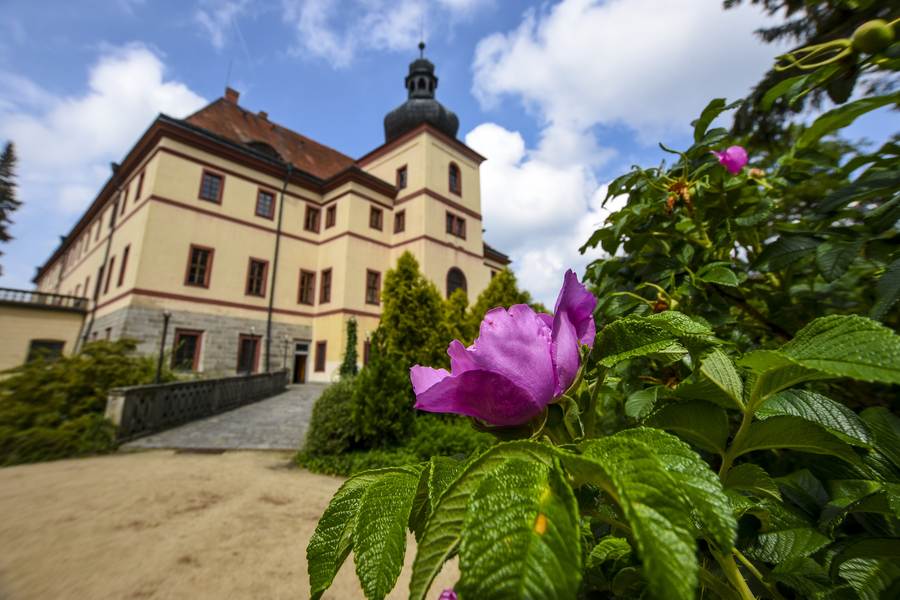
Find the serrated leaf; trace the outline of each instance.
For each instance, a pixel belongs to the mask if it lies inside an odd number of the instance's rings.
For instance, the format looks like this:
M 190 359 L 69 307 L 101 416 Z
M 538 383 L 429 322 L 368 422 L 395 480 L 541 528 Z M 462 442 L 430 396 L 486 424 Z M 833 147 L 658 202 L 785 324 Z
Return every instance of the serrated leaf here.
M 581 558 L 578 508 L 572 491 L 557 468 L 513 458 L 484 478 L 469 504 L 459 553 L 461 577 L 455 589 L 464 597 L 491 599 L 526 598 L 568 599 L 576 596 L 581 576 Z
M 663 329 L 643 320 L 626 318 L 615 321 L 602 329 L 596 345 L 599 349 L 599 361 L 601 365 L 609 367 L 628 359 L 662 353 L 667 354 L 686 354 L 687 350 L 680 345 L 671 334 Z
M 737 287 L 740 283 L 736 274 L 730 269 L 724 266 L 719 265 L 715 265 L 710 267 L 705 267 L 699 270 L 696 277 L 703 282 L 717 284 L 732 287 Z
M 829 193 L 818 207 L 818 211 L 826 216 L 833 211 L 840 209 L 852 202 L 863 202 L 872 197 L 882 194 L 889 196 L 900 184 L 900 173 L 895 169 L 885 171 L 870 169 L 848 185 L 842 186 Z M 868 213 L 865 218 L 869 223 L 873 217 L 877 219 L 878 215 Z
M 770 88 L 763 97 L 760 102 L 760 107 L 764 112 L 768 112 L 771 108 L 775 100 L 781 97 L 789 94 L 792 90 L 803 87 L 806 81 L 810 78 L 810 74 L 801 74 L 783 80 Z
M 873 320 L 853 315 L 832 315 L 814 320 L 798 332 L 795 337 L 780 348 L 779 352 L 801 366 L 839 377 L 849 377 L 865 381 L 877 381 L 889 383 L 900 383 L 900 337 L 886 327 Z
M 438 499 L 431 517 L 428 521 L 419 542 L 410 583 L 410 600 L 422 600 L 426 595 L 432 582 L 442 566 L 458 548 L 470 495 L 477 490 L 483 479 L 510 459 L 517 458 L 552 465 L 553 454 L 547 446 L 531 441 L 516 441 L 494 445 L 470 462 L 452 481 Z
M 817 594 L 824 592 L 833 587 L 824 567 L 808 557 L 803 557 L 788 560 L 774 567 L 770 573 L 774 580 L 798 591 L 805 597 L 818 598 Z
M 352 548 L 352 534 L 360 501 L 367 487 L 382 476 L 385 471 L 369 471 L 357 475 L 348 480 L 338 489 L 319 521 L 307 547 L 307 558 L 310 583 L 310 595 L 313 600 L 320 598 L 323 592 L 327 589 Z
M 731 359 L 721 349 L 715 349 L 701 357 L 700 372 L 712 382 L 729 398 L 733 401 L 733 408 L 743 409 L 743 385 L 740 377 Z
M 421 476 L 412 511 L 410 516 L 409 527 L 415 534 L 417 540 L 418 540 L 427 521 L 430 516 L 439 497 L 464 466 L 462 461 L 447 457 L 436 456 L 431 458 Z
M 879 320 L 883 319 L 887 313 L 900 297 L 900 257 L 889 265 L 879 279 L 876 288 L 876 301 L 870 311 L 869 316 L 874 319 Z
M 828 482 L 831 493 L 831 499 L 823 508 L 819 521 L 819 529 L 831 536 L 834 530 L 844 519 L 848 514 L 868 512 L 896 516 L 887 495 L 895 490 L 887 490 L 885 483 L 869 480 L 837 480 Z
M 684 403 L 668 403 L 655 412 L 645 421 L 646 425 L 674 432 L 680 437 L 706 451 L 723 455 L 729 433 L 729 422 L 726 412 L 720 407 L 703 401 L 693 401 Z
M 421 472 L 421 468 L 406 468 L 389 472 L 368 485 L 360 501 L 353 532 L 353 548 L 357 576 L 368 600 L 381 600 L 392 590 L 402 567 L 406 544 L 406 531 Z
M 781 501 L 781 495 L 778 486 L 768 473 L 757 465 L 750 463 L 744 463 L 731 468 L 728 472 L 723 483 L 724 488 L 744 491 L 758 497 L 767 497 L 776 501 Z
M 896 104 L 900 99 L 900 94 L 895 93 L 879 96 L 874 96 L 860 99 L 846 104 L 827 112 L 820 116 L 800 135 L 795 144 L 795 149 L 801 149 L 810 146 L 822 137 L 840 128 L 845 127 L 853 122 L 859 116 L 883 106 L 890 104 Z
M 751 374 L 747 382 L 747 386 L 750 390 L 748 401 L 748 408 L 752 413 L 758 408 L 759 404 L 774 394 L 803 382 L 821 379 L 829 379 L 829 375 L 801 366 L 777 351 L 769 350 L 761 350 L 749 353 L 738 361 L 738 365 L 750 370 Z
M 838 569 L 839 575 L 850 584 L 859 596 L 860 600 L 878 600 L 895 597 L 900 590 L 900 563 L 884 559 L 872 559 L 854 558 L 841 563 Z
M 828 240 L 819 245 L 816 249 L 816 263 L 819 271 L 825 280 L 830 282 L 842 277 L 859 253 L 863 245 L 863 239 L 855 240 Z
M 694 142 L 698 143 L 703 139 L 710 124 L 720 114 L 728 108 L 725 98 L 717 98 L 710 101 L 701 113 L 700 117 L 692 123 L 694 126 Z
M 900 419 L 884 407 L 874 407 L 864 410 L 859 416 L 866 424 L 875 441 L 875 448 L 889 460 L 896 468 L 900 470 Z
M 610 535 L 603 538 L 597 543 L 591 551 L 588 558 L 588 568 L 593 568 L 607 561 L 616 561 L 628 558 L 632 553 L 632 549 L 627 539 Z
M 768 245 L 759 255 L 754 262 L 754 267 L 770 271 L 779 271 L 814 253 L 819 241 L 811 237 L 798 235 L 782 236 L 773 243 Z
M 638 318 L 642 321 L 656 326 L 668 332 L 676 338 L 683 338 L 699 336 L 702 337 L 708 336 L 712 337 L 713 333 L 709 326 L 699 322 L 693 319 L 687 315 L 678 311 L 670 310 Z
M 813 529 L 805 528 L 798 528 L 766 532 L 759 534 L 755 542 L 744 551 L 747 556 L 767 563 L 778 564 L 788 560 L 809 556 L 827 545 L 830 541 L 827 537 Z
M 850 447 L 814 423 L 793 416 L 780 416 L 752 423 L 743 438 L 734 440 L 730 449 L 733 457 L 737 457 L 752 451 L 771 449 L 789 449 L 807 453 L 831 455 L 842 459 L 852 464 L 859 464 L 860 460 Z
M 801 469 L 775 479 L 787 498 L 811 517 L 817 516 L 828 500 L 828 494 L 821 482 L 807 469 Z
M 642 419 L 648 415 L 656 404 L 659 386 L 654 386 L 631 393 L 625 403 L 624 409 L 627 416 L 636 419 Z
M 763 420 L 770 417 L 787 415 L 799 417 L 819 425 L 846 442 L 857 446 L 868 447 L 872 441 L 865 425 L 855 413 L 843 405 L 815 392 L 803 390 L 785 390 L 766 400 L 754 413 L 757 418 Z

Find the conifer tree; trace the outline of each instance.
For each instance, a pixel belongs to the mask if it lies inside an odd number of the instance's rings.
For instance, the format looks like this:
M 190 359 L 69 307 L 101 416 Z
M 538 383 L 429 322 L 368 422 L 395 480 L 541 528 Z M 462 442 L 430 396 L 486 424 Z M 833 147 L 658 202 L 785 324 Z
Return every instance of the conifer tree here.
M 16 157 L 13 142 L 7 142 L 0 158 L 0 242 L 4 243 L 9 242 L 12 238 L 8 231 L 8 226 L 14 223 L 9 216 L 20 207 L 21 203 L 16 197 L 15 169 L 16 163 Z M 0 275 L 2 275 L 2 266 L 0 266 Z M 4 253 L 0 252 L 0 257 Z
M 347 322 L 347 343 L 343 361 L 339 370 L 339 374 L 341 378 L 345 378 L 354 376 L 358 373 L 357 361 L 358 357 L 357 348 L 357 322 L 352 316 Z
M 469 319 L 467 314 L 468 302 L 466 292 L 460 288 L 453 292 L 450 296 L 444 303 L 444 324 L 446 331 L 448 342 L 455 339 L 460 341 L 467 345 L 471 343 L 474 337 L 474 332 L 471 328 Z

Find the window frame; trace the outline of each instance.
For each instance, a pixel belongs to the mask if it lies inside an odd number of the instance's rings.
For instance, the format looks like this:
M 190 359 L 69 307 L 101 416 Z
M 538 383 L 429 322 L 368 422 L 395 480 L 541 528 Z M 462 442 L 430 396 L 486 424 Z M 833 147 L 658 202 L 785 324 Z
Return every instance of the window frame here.
M 201 173 L 200 184 L 198 190 L 197 198 L 201 201 L 221 205 L 223 200 L 224 187 L 225 181 L 225 175 L 207 168 L 203 168 Z M 204 181 L 207 175 L 214 177 L 218 177 L 220 181 L 217 197 L 215 200 L 202 196 Z
M 407 165 L 405 164 L 396 169 L 395 181 L 395 185 L 399 191 L 408 187 L 408 172 Z
M 264 259 L 253 257 L 252 256 L 248 258 L 248 264 L 245 279 L 245 296 L 261 298 L 265 298 L 267 291 L 267 282 L 269 266 L 269 261 Z M 250 289 L 251 276 L 254 263 L 261 263 L 263 267 L 262 275 L 260 285 L 260 293 L 252 293 Z
M 366 269 L 365 292 L 365 304 L 380 306 L 381 280 L 381 272 L 370 269 Z M 374 274 L 376 276 L 375 281 L 375 301 L 370 301 L 369 292 L 369 278 L 370 274 Z
M 326 207 L 325 228 L 326 229 L 336 226 L 336 208 L 337 206 L 336 203 Z
M 34 347 L 35 342 L 46 345 L 53 344 L 54 346 L 58 344 L 59 346 L 59 352 L 57 355 L 55 349 L 53 349 L 48 353 L 48 360 L 55 360 L 62 357 L 65 351 L 65 340 L 52 339 L 46 338 L 29 339 L 29 344 L 28 351 L 25 362 L 30 363 L 38 358 L 37 351 Z
M 112 279 L 112 275 L 114 270 L 116 257 L 114 255 L 110 257 L 106 272 L 106 279 L 104 283 L 103 290 L 102 294 L 108 294 L 110 285 Z
M 462 173 L 460 168 L 456 162 L 450 161 L 448 168 L 448 187 L 450 192 L 458 196 L 462 196 Z M 456 177 L 456 186 L 454 187 L 451 175 L 455 170 Z
M 327 340 L 320 340 L 315 343 L 314 371 L 323 373 L 326 371 L 327 361 Z
M 125 272 L 126 272 L 127 264 L 130 252 L 130 243 L 123 248 L 122 261 L 117 279 L 117 283 L 116 287 L 119 288 L 123 285 Z
M 215 249 L 211 247 L 204 246 L 196 244 L 189 244 L 188 260 L 185 271 L 184 282 L 185 286 L 209 289 L 211 280 L 211 274 L 214 261 Z M 195 249 L 209 252 L 209 259 L 206 271 L 204 274 L 204 283 L 193 283 L 189 282 L 190 271 L 193 252 Z
M 199 372 L 199 367 L 200 357 L 202 349 L 204 331 L 200 330 L 183 328 L 176 328 L 174 332 L 174 336 L 171 354 L 170 368 L 173 370 L 184 371 L 183 369 L 178 369 L 175 362 L 177 349 L 181 338 L 185 336 L 195 336 L 198 338 L 193 357 L 190 372 Z
M 308 306 L 315 306 L 316 290 L 316 272 L 301 268 L 300 271 L 298 283 L 298 290 L 297 303 Z M 307 275 L 311 278 L 309 288 L 310 294 L 308 303 L 303 300 L 303 292 L 305 288 L 303 284 L 304 279 L 304 275 Z
M 369 364 L 371 353 L 371 339 L 365 339 L 363 343 L 363 354 L 362 352 L 363 367 Z
M 304 216 L 304 231 L 307 231 L 315 233 L 319 233 L 321 228 L 321 209 L 308 203 L 306 205 Z M 312 224 L 315 228 L 310 228 L 310 214 L 314 214 L 314 223 Z
M 445 217 L 446 233 L 464 240 L 466 239 L 466 219 L 448 210 Z
M 135 203 L 136 203 L 140 200 L 144 181 L 145 171 L 141 171 L 138 177 L 137 190 L 136 188 Z
M 260 187 L 257 191 L 257 197 L 254 212 L 255 216 L 265 218 L 270 220 L 274 220 L 276 208 L 277 197 L 277 193 L 271 189 Z M 259 199 L 262 194 L 268 194 L 272 199 L 269 214 L 259 212 Z
M 371 229 L 375 229 L 379 231 L 383 231 L 383 209 L 375 206 L 370 205 L 369 226 Z
M 237 353 L 236 373 L 241 374 L 254 374 L 258 372 L 259 368 L 260 349 L 262 336 L 255 334 L 239 334 Z M 245 372 L 240 370 L 240 366 L 241 350 L 244 339 L 252 339 L 256 341 L 251 369 Z
M 456 266 L 453 266 L 448 269 L 445 279 L 446 298 L 447 296 L 448 300 L 452 292 L 456 289 L 462 289 L 466 294 L 468 293 L 467 284 L 467 279 L 462 269 Z M 450 285 L 450 279 L 451 275 L 454 271 L 458 272 L 462 279 L 462 285 L 455 289 L 451 292 Z
M 405 209 L 399 211 L 394 214 L 394 225 L 393 234 L 401 233 L 405 232 Z
M 332 268 L 322 269 L 319 280 L 319 304 L 327 304 L 331 302 L 332 280 Z M 327 289 L 326 286 L 326 280 L 327 282 Z

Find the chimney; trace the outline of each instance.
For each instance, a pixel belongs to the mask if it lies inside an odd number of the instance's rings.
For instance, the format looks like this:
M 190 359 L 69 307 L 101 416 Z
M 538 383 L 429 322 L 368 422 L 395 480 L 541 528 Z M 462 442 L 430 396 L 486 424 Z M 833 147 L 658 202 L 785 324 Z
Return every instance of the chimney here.
M 230 87 L 226 87 L 224 96 L 225 100 L 229 102 L 234 104 L 238 104 L 239 92 Z
M 259 111 L 258 113 L 258 117 L 265 121 L 267 120 L 268 115 L 266 111 Z

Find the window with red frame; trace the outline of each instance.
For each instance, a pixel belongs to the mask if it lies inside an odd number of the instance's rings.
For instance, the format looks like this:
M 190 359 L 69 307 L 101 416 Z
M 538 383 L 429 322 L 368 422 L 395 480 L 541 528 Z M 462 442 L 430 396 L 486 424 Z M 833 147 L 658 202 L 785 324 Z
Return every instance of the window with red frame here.
M 209 287 L 213 256 L 213 249 L 191 245 L 189 253 L 189 258 L 187 272 L 185 281 L 185 285 L 201 287 Z
M 123 253 L 122 262 L 121 264 L 117 282 L 117 288 L 122 286 L 123 284 L 128 260 L 130 251 L 130 244 L 124 248 Z
M 202 200 L 217 203 L 221 203 L 223 187 L 223 176 L 205 170 L 202 175 L 201 183 L 198 197 Z
M 326 209 L 325 228 L 329 228 L 335 226 L 336 222 L 336 204 L 330 206 Z
M 446 214 L 446 232 L 457 237 L 465 239 L 466 235 L 466 224 L 465 219 L 454 214 L 448 211 Z
M 245 289 L 245 294 L 250 296 L 265 297 L 265 289 L 268 266 L 268 261 L 250 258 L 248 266 L 247 279 Z
M 320 226 L 320 210 L 307 204 L 305 213 L 304 228 L 306 231 L 319 232 Z
M 405 210 L 401 210 L 394 215 L 394 233 L 399 233 L 405 231 Z
M 138 178 L 138 180 L 135 198 L 136 204 L 140 200 L 144 181 L 144 172 L 141 172 Z
M 270 219 L 274 218 L 275 206 L 275 197 L 273 193 L 265 190 L 259 190 L 258 193 L 255 212 L 256 215 Z
M 383 214 L 382 210 L 373 206 L 374 207 L 370 207 L 370 219 L 369 226 L 374 229 L 382 230 Z
M 363 348 L 363 364 L 364 366 L 368 365 L 370 358 L 371 347 L 371 343 L 368 339 L 364 341 Z
M 330 268 L 322 271 L 320 285 L 320 303 L 326 303 L 330 302 L 331 298 L 332 272 Z
M 314 305 L 315 283 L 315 273 L 311 271 L 301 270 L 299 283 L 298 302 L 301 304 Z
M 461 193 L 461 175 L 459 167 L 455 164 L 451 163 L 448 170 L 448 185 L 451 192 L 460 195 Z
M 380 279 L 381 275 L 379 272 L 371 270 L 367 270 L 366 279 L 366 303 L 376 305 L 380 304 Z
M 317 341 L 315 348 L 315 361 L 314 370 L 317 372 L 324 372 L 326 367 L 327 341 Z
M 103 292 L 104 294 L 108 293 L 114 269 L 115 261 L 115 256 L 112 256 L 109 261 L 108 269 L 106 273 L 106 280 L 104 286 Z
M 203 331 L 180 329 L 176 329 L 172 353 L 172 369 L 180 371 L 198 371 L 202 336 Z
M 403 189 L 407 187 L 407 169 L 406 165 L 405 165 L 397 169 L 396 176 L 396 187 L 399 189 Z

